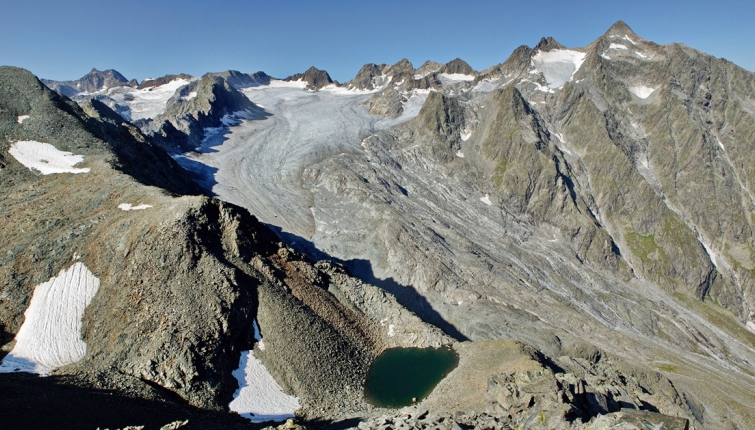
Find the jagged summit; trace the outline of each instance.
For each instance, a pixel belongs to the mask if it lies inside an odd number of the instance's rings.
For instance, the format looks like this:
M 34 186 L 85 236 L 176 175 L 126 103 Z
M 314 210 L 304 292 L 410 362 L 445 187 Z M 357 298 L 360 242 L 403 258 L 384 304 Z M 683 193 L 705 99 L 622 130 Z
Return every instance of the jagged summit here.
M 297 81 L 301 80 L 307 83 L 307 88 L 316 90 L 321 88 L 334 82 L 326 71 L 318 69 L 312 65 L 306 72 L 293 75 L 285 79 L 287 81 Z
M 403 72 L 410 73 L 414 73 L 414 68 L 412 63 L 408 59 L 404 58 L 391 66 L 391 74 L 398 74 Z
M 361 90 L 372 90 L 376 88 L 376 78 L 382 77 L 387 65 L 379 65 L 372 63 L 368 63 L 361 67 L 355 78 L 345 84 L 349 88 L 353 88 Z
M 561 44 L 551 37 L 543 37 L 535 47 L 534 50 L 537 51 L 542 51 L 547 52 L 556 49 L 566 49 L 566 47 Z

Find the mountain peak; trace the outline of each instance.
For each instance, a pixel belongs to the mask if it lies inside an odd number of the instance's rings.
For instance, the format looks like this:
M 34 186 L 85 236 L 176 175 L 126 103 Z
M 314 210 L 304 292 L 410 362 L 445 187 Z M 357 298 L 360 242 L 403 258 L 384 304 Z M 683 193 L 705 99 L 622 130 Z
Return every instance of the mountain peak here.
M 457 58 L 444 65 L 441 71 L 444 73 L 455 74 L 461 74 L 472 75 L 476 73 L 469 64 L 459 58 Z
M 306 82 L 309 89 L 319 89 L 334 82 L 325 70 L 321 70 L 312 65 L 304 74 L 300 73 L 290 76 L 284 80 L 289 81 L 295 81 L 302 80 Z
M 616 36 L 620 37 L 629 36 L 637 36 L 629 26 L 623 21 L 619 20 L 610 27 L 603 36 Z
M 551 37 L 543 37 L 533 50 L 538 51 L 542 51 L 546 52 L 557 49 L 566 49 L 566 47 L 555 40 Z

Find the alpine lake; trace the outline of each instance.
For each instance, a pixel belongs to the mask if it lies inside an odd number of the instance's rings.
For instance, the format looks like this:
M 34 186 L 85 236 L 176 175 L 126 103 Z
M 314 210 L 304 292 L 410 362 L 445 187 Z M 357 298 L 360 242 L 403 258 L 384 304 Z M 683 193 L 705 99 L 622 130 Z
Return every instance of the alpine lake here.
M 459 358 L 455 351 L 449 347 L 440 348 L 394 348 L 384 351 L 373 363 L 368 372 L 365 384 L 365 398 L 372 406 L 391 408 L 397 408 L 410 405 L 423 399 L 428 396 L 436 385 L 458 365 Z

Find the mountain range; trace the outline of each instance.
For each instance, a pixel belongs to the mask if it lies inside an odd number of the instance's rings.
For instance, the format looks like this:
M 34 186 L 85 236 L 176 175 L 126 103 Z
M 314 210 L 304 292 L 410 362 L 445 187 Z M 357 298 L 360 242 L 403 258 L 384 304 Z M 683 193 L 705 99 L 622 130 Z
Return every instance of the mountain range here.
M 227 411 L 231 409 L 258 422 L 292 415 L 294 410 L 264 413 L 237 410 L 233 403 L 248 393 L 238 370 L 259 362 L 277 384 L 282 405 L 291 400 L 297 419 L 309 427 L 459 426 L 486 428 L 750 428 L 755 422 L 755 196 L 755 73 L 680 44 L 658 45 L 637 35 L 621 21 L 585 48 L 567 48 L 552 38 L 518 48 L 502 63 L 477 72 L 465 62 L 368 64 L 343 85 L 315 67 L 281 80 L 264 74 L 229 71 L 195 77 L 183 74 L 135 82 L 112 70 L 93 71 L 78 81 L 40 81 L 24 69 L 0 68 L 1 177 L 3 182 L 0 325 L 0 384 L 14 387 L 21 399 L 48 382 L 15 371 L 50 374 L 58 385 L 84 390 L 113 390 L 124 406 L 135 400 L 152 402 L 147 409 L 164 411 L 145 422 L 127 413 L 110 422 L 79 415 L 70 421 L 96 426 L 160 425 L 181 419 L 198 428 L 255 426 Z M 373 407 L 361 395 L 371 361 L 388 348 L 452 346 L 460 363 L 426 399 L 400 411 Z M 72 320 L 74 331 L 39 335 L 56 320 Z M 3 412 L 28 428 L 30 418 L 6 403 Z

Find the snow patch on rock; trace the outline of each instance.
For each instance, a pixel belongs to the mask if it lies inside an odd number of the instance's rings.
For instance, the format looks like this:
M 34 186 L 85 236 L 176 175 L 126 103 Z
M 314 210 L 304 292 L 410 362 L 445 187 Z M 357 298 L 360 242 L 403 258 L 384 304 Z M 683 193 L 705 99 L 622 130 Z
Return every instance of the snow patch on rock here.
M 446 73 L 437 74 L 442 83 L 452 83 L 464 81 L 472 81 L 476 78 L 472 75 L 462 74 L 458 73 L 450 74 Z
M 17 121 L 20 125 L 21 124 L 26 120 L 30 118 L 30 115 L 22 115 L 17 117 Z
M 281 87 L 294 88 L 305 89 L 309 83 L 301 79 L 294 81 L 287 81 L 272 79 L 271 78 L 268 87 Z
M 55 369 L 81 360 L 86 355 L 86 344 L 81 338 L 82 319 L 85 310 L 99 289 L 100 281 L 82 262 L 76 262 L 70 268 L 61 270 L 58 275 L 35 287 L 30 304 L 25 313 L 25 320 L 15 338 L 17 343 L 0 365 L 0 374 L 19 371 L 44 375 Z
M 283 421 L 294 416 L 294 412 L 301 406 L 298 398 L 285 393 L 259 359 L 255 357 L 253 351 L 243 351 L 241 355 L 238 369 L 232 372 L 233 376 L 238 380 L 239 388 L 234 394 L 234 399 L 229 405 L 230 410 L 238 413 L 253 422 L 276 421 Z
M 544 86 L 539 83 L 524 79 L 519 82 L 525 83 L 524 82 L 530 83 L 534 85 L 536 90 L 543 92 L 550 93 L 554 93 L 555 91 L 547 86 Z
M 37 170 L 44 175 L 59 173 L 72 173 L 76 174 L 89 172 L 91 168 L 74 168 L 75 165 L 83 161 L 84 155 L 75 155 L 70 152 L 60 151 L 51 144 L 34 141 L 18 141 L 11 145 L 8 151 L 15 159 L 28 168 Z
M 131 204 L 127 203 L 123 203 L 118 206 L 118 208 L 124 211 L 137 210 L 143 210 L 152 207 L 152 205 L 145 204 L 141 204 L 136 206 L 132 206 Z
M 261 335 L 260 329 L 256 319 L 253 322 L 254 337 L 260 350 L 265 350 L 265 345 Z
M 456 156 L 460 158 L 464 158 L 464 155 L 462 151 L 460 149 L 458 152 L 457 150 Z
M 629 87 L 629 91 L 641 99 L 645 99 L 649 97 L 653 92 L 657 90 L 657 88 L 653 88 L 641 85 L 639 86 L 635 86 Z
M 486 196 L 480 198 L 480 200 L 484 203 L 488 205 L 492 205 L 492 203 L 490 199 L 489 194 L 484 195 Z
M 538 51 L 532 58 L 535 68 L 543 74 L 549 87 L 555 89 L 561 88 L 566 82 L 570 82 L 585 60 L 586 54 L 578 51 L 557 49 L 548 52 Z
M 609 49 L 615 49 L 628 50 L 628 49 L 625 45 L 613 43 L 612 42 L 609 46 Z

